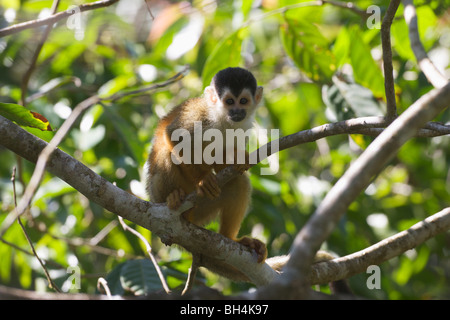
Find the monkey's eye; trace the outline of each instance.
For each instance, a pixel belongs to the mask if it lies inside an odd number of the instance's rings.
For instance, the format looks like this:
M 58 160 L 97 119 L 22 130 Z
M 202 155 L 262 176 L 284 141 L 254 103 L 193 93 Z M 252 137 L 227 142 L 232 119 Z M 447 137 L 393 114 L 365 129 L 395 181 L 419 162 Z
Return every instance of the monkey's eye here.
M 233 105 L 234 104 L 234 100 L 230 98 L 228 99 L 224 102 L 228 105 Z
M 240 104 L 247 104 L 248 100 L 249 99 L 243 98 L 240 99 Z

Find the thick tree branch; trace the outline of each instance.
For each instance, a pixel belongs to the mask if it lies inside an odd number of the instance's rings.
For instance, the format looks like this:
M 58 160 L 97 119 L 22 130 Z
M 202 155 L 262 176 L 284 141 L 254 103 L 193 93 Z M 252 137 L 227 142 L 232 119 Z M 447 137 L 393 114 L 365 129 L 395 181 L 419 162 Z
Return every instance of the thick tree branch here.
M 93 96 L 78 104 L 70 115 L 52 139 L 48 145 L 47 143 L 40 153 L 38 158 L 36 160 L 36 167 L 30 180 L 30 182 L 27 186 L 14 214 L 10 214 L 3 222 L 2 227 L 0 230 L 0 237 L 2 237 L 4 233 L 15 220 L 24 213 L 30 204 L 33 197 L 40 184 L 42 178 L 49 158 L 54 151 L 68 132 L 78 117 L 85 110 L 94 104 L 98 103 L 100 100 L 97 96 Z
M 405 7 L 404 12 L 405 20 L 409 28 L 409 35 L 411 48 L 417 60 L 419 66 L 422 71 L 425 75 L 428 80 L 434 87 L 439 88 L 443 87 L 448 83 L 448 79 L 438 70 L 429 58 L 420 40 L 418 29 L 417 17 L 415 7 L 412 0 L 402 0 Z
M 198 227 L 181 218 L 181 213 L 192 207 L 192 203 L 186 202 L 176 211 L 171 211 L 163 204 L 154 204 L 137 198 L 112 184 L 92 171 L 81 163 L 59 149 L 55 149 L 49 158 L 46 168 L 49 172 L 65 181 L 91 200 L 106 209 L 126 219 L 152 231 L 166 244 L 179 244 L 194 254 L 199 254 L 204 256 L 213 257 L 222 264 L 228 264 L 242 271 L 253 284 L 260 285 L 270 282 L 277 273 L 266 264 L 256 264 L 256 257 L 248 248 L 219 234 Z M 41 151 L 49 144 L 25 131 L 5 118 L 0 116 L 0 144 L 33 163 L 37 162 Z M 8 229 L 9 219 L 5 219 L 0 227 L 0 239 Z
M 277 292 L 282 292 L 286 294 L 285 298 L 291 297 L 305 297 L 309 283 L 310 267 L 322 243 L 326 240 L 340 218 L 346 211 L 351 202 L 367 187 L 373 177 L 381 171 L 384 166 L 395 154 L 402 145 L 416 133 L 419 129 L 440 112 L 449 106 L 450 96 L 450 83 L 443 88 L 434 90 L 423 96 L 412 105 L 375 139 L 364 152 L 350 167 L 330 191 L 307 223 L 297 236 L 292 246 L 291 257 L 284 270 L 284 274 L 273 284 Z M 260 296 L 269 297 L 273 289 L 260 290 Z

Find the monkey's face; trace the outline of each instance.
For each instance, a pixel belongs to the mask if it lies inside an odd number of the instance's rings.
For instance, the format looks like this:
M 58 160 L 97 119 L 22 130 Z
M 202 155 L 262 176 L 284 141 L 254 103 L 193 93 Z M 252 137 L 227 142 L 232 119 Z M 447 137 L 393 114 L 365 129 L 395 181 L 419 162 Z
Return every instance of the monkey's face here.
M 222 88 L 218 90 L 212 86 L 205 88 L 205 95 L 207 102 L 211 109 L 210 113 L 214 113 L 213 118 L 220 122 L 224 121 L 230 123 L 239 123 L 251 117 L 262 97 L 263 87 L 257 87 L 254 97 L 250 90 L 246 88 L 242 89 L 240 93 L 237 95 L 227 88 Z
M 205 88 L 205 93 L 204 97 L 208 106 L 209 119 L 212 123 L 217 124 L 221 127 L 227 127 L 237 128 L 250 127 L 253 117 L 254 112 L 257 106 L 262 99 L 263 87 L 257 85 L 256 80 L 250 72 L 241 68 L 227 68 L 218 72 L 212 80 L 211 85 Z
M 239 96 L 236 96 L 227 90 L 224 93 L 221 98 L 222 106 L 226 109 L 228 119 L 234 122 L 239 122 L 245 119 L 247 115 L 247 113 L 252 111 L 253 107 L 255 106 L 255 102 L 253 97 L 251 93 L 248 89 L 244 89 Z

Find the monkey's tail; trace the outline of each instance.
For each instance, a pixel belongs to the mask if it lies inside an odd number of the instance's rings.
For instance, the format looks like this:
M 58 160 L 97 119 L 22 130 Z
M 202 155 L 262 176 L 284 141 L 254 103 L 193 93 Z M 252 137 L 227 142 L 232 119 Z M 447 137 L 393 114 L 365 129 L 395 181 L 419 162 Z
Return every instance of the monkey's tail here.
M 206 258 L 208 257 L 202 257 L 202 265 L 211 271 L 215 273 L 237 282 L 249 282 L 249 280 L 241 271 L 234 268 L 229 265 L 222 263 L 224 262 L 218 263 L 217 259 Z M 282 256 L 277 256 L 266 259 L 265 261 L 271 268 L 280 273 L 281 273 L 283 268 L 287 263 L 290 257 L 289 255 L 280 255 Z M 341 293 L 352 294 L 347 282 L 344 278 L 343 280 L 334 281 L 329 284 L 332 293 Z M 335 258 L 334 256 L 329 253 L 325 251 L 318 251 L 313 262 L 317 263 L 331 260 Z
M 266 259 L 266 263 L 275 270 L 277 271 L 281 271 L 281 270 L 287 263 L 291 256 L 287 255 L 280 255 L 282 256 L 277 256 Z M 318 251 L 314 259 L 314 263 L 317 263 L 334 259 L 335 257 L 329 253 L 325 251 Z
M 276 271 L 281 273 L 282 268 L 286 265 L 290 257 L 289 255 L 283 255 L 281 256 L 277 256 L 266 259 L 266 263 Z M 329 284 L 332 293 L 336 293 L 353 294 L 346 280 L 343 279 L 341 280 L 334 281 Z M 326 261 L 332 260 L 336 257 L 325 251 L 318 251 L 314 259 L 314 263 L 318 263 Z
M 283 255 L 279 256 L 276 256 L 266 259 L 266 261 L 265 261 L 270 267 L 276 271 L 280 272 L 282 269 L 287 263 L 290 257 L 289 255 Z

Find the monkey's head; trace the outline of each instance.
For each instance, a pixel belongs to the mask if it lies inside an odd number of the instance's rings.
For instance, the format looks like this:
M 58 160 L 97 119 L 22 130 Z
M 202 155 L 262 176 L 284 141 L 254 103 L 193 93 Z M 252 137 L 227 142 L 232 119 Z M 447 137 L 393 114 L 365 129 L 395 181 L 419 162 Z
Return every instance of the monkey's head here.
M 262 98 L 263 91 L 263 87 L 258 86 L 255 78 L 252 73 L 247 70 L 238 67 L 234 68 L 230 67 L 219 71 L 213 78 L 210 86 L 205 88 L 205 98 L 209 107 L 211 108 L 216 120 L 225 121 L 233 123 L 239 123 L 246 119 L 250 119 L 253 115 L 254 111 Z

